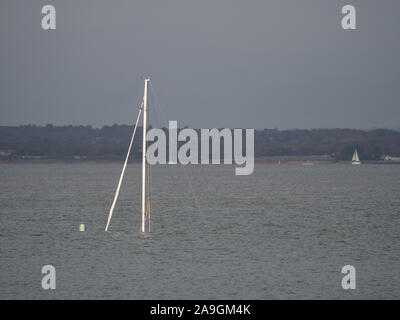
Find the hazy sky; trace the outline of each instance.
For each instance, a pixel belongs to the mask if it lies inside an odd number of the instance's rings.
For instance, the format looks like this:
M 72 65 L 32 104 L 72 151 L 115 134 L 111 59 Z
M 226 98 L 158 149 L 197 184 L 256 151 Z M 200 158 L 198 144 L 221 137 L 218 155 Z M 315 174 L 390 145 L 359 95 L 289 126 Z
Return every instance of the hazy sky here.
M 379 127 L 400 128 L 400 24 L 400 1 L 340 0 L 195 0 L 124 0 L 44 0 L 0 0 L 0 125 L 41 124 L 88 124 L 96 126 L 117 123 L 132 124 L 135 120 L 138 106 L 143 94 L 142 74 L 149 75 L 167 119 L 178 120 L 178 126 L 187 125 L 198 128 L 225 127 L 272 128 L 312 128 L 331 127 L 374 128 Z M 353 4 L 357 10 L 357 30 L 344 31 L 341 27 L 341 7 L 346 4 Z M 52 31 L 41 30 L 41 7 L 47 4 L 55 5 L 57 12 L 57 29 Z

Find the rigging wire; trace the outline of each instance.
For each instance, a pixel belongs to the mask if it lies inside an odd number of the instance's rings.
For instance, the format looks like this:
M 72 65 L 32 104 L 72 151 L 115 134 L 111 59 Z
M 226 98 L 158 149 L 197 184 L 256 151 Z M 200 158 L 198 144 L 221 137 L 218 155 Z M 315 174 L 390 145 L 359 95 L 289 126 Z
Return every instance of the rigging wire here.
M 147 178 L 147 186 L 146 190 L 147 194 L 146 201 L 146 219 L 148 216 L 148 221 L 149 231 L 150 233 L 151 217 L 151 193 L 152 189 L 151 180 L 152 182 L 151 175 L 151 166 L 147 161 L 147 156 L 146 154 L 146 159 L 147 173 L 148 171 Z M 150 109 L 152 109 L 148 107 L 147 109 L 148 117 L 149 123 L 150 121 Z M 146 150 L 148 150 L 148 146 L 149 144 L 146 138 Z
M 186 170 L 185 166 L 183 166 L 183 170 L 191 193 L 194 200 L 195 207 L 196 207 L 200 214 L 202 214 L 202 212 L 200 208 L 199 201 L 194 191 L 192 183 Z M 154 89 L 151 82 L 150 83 L 150 91 L 153 95 L 156 103 L 158 107 L 166 127 L 167 129 L 168 127 L 168 123 L 162 110 L 162 108 Z M 188 216 L 189 220 L 191 229 L 193 229 L 192 225 L 192 221 L 190 215 Z

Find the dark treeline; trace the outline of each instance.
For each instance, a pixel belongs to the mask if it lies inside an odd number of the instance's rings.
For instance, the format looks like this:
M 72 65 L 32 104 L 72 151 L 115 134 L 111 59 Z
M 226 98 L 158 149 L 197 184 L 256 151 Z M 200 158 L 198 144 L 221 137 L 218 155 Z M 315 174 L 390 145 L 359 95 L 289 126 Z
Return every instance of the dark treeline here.
M 122 158 L 126 153 L 133 127 L 125 125 L 119 125 L 105 126 L 101 128 L 93 128 L 89 126 L 56 126 L 50 125 L 44 126 L 27 125 L 16 127 L 0 127 L 0 151 L 9 158 L 17 158 L 33 156 L 42 156 L 50 158 L 59 158 L 84 157 L 96 159 L 105 159 Z M 379 160 L 382 155 L 400 156 L 400 132 L 386 129 L 369 130 L 369 131 L 349 129 L 322 129 L 302 130 L 298 129 L 290 130 L 265 129 L 255 131 L 255 157 L 287 156 L 331 155 L 338 160 L 350 160 L 355 147 L 357 148 L 361 158 L 367 160 Z M 139 127 L 133 153 L 134 157 L 140 156 L 141 150 L 141 131 Z

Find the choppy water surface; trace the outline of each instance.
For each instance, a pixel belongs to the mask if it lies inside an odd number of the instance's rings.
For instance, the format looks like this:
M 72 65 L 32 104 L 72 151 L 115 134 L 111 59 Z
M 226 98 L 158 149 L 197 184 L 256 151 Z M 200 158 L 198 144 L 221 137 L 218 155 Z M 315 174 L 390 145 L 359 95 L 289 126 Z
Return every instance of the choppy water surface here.
M 152 167 L 152 233 L 140 234 L 140 164 L 128 165 L 127 174 L 108 234 L 104 229 L 121 168 L 121 164 L 9 164 L 0 164 L 0 298 L 60 298 L 205 299 L 339 298 L 400 298 L 400 208 L 400 165 L 317 165 L 313 166 L 291 165 L 257 165 L 253 176 L 235 176 L 233 166 L 197 166 L 193 167 L 167 166 Z M 357 272 L 357 289 L 345 291 L 341 288 L 341 267 L 347 264 L 355 265 Z M 41 287 L 41 267 L 49 263 L 56 267 L 57 289 L 45 291 Z M 79 223 L 86 224 L 87 232 L 79 232 Z

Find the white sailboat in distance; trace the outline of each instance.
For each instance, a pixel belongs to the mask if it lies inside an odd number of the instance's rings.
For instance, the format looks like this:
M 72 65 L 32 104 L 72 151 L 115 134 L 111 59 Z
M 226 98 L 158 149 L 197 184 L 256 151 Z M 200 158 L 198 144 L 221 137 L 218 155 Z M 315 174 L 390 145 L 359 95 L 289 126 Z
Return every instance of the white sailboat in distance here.
M 356 148 L 353 154 L 352 161 L 352 163 L 351 161 L 352 165 L 360 165 L 361 163 L 361 162 L 358 155 L 357 149 Z
M 148 220 L 148 230 L 150 233 L 150 223 L 151 225 L 150 216 L 150 192 L 146 192 L 146 147 L 147 119 L 148 86 L 150 79 L 145 77 L 144 82 L 144 93 L 143 100 L 141 104 L 132 136 L 128 150 L 115 195 L 109 214 L 107 224 L 105 230 L 107 233 L 110 223 L 116 202 L 118 198 L 119 193 L 122 182 L 127 164 L 132 147 L 134 138 L 140 117 L 143 111 L 143 129 L 142 152 L 142 196 L 141 219 L 141 232 L 144 233 L 146 225 L 146 220 Z

